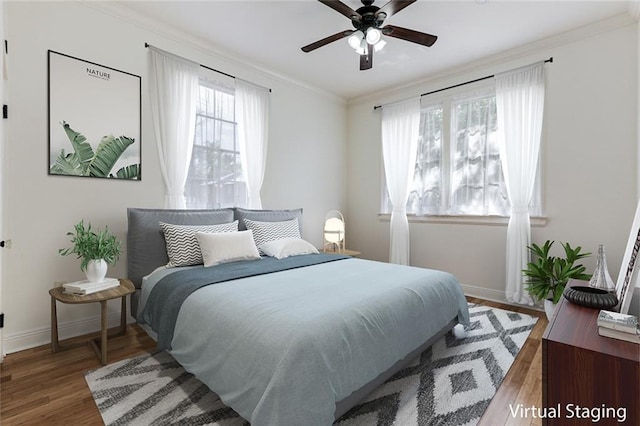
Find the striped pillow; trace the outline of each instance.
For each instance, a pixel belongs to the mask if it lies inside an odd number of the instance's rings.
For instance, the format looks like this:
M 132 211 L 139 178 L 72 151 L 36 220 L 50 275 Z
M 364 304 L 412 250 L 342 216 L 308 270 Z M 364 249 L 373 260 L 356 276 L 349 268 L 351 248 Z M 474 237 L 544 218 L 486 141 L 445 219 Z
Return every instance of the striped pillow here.
M 169 263 L 165 266 L 172 267 L 186 266 L 203 264 L 203 259 L 200 247 L 195 235 L 196 232 L 207 233 L 234 232 L 238 230 L 238 220 L 228 223 L 213 225 L 178 225 L 159 222 L 164 234 Z
M 247 228 L 253 232 L 253 237 L 256 245 L 261 254 L 264 254 L 261 249 L 261 245 L 271 241 L 287 238 L 301 238 L 298 220 L 299 219 L 295 218 L 290 220 L 277 222 L 265 222 L 253 221 L 248 219 L 244 219 L 244 222 Z

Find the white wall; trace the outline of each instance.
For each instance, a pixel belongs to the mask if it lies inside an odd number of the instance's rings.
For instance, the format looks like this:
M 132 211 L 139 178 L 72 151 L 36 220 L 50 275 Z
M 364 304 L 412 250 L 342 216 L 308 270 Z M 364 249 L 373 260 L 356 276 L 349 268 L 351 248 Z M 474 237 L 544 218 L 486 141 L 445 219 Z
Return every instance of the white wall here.
M 346 176 L 346 103 L 339 98 L 251 67 L 207 48 L 198 41 L 189 39 L 148 21 L 139 24 L 130 16 L 120 16 L 117 8 L 72 2 L 9 2 L 7 6 L 10 78 L 7 87 L 11 100 L 6 151 L 4 214 L 4 238 L 13 240 L 13 248 L 4 252 L 3 288 L 5 320 L 4 339 L 6 353 L 49 342 L 50 313 L 48 289 L 58 280 L 75 280 L 83 278 L 77 259 L 58 256 L 57 249 L 68 245 L 66 234 L 80 218 L 100 227 L 107 225 L 124 241 L 126 237 L 126 207 L 163 207 L 164 191 L 151 119 L 148 91 L 148 53 L 145 42 L 272 89 L 270 135 L 267 166 L 262 195 L 264 208 L 304 208 L 304 237 L 315 244 L 321 244 L 321 225 L 327 210 L 346 208 L 346 189 L 343 183 Z M 55 176 L 48 176 L 47 103 L 47 53 L 49 49 L 142 76 L 143 119 L 142 126 L 142 182 L 129 182 Z M 58 304 L 61 338 L 99 329 L 99 305 L 68 306 Z M 109 276 L 126 276 L 126 257 L 122 256 L 119 262 L 110 269 Z M 112 318 L 117 319 L 118 302 L 108 305 Z
M 546 226 L 532 228 L 533 242 L 543 242 L 547 239 L 570 242 L 595 253 L 598 243 L 605 243 L 611 276 L 616 279 L 635 210 L 637 189 L 637 85 L 638 75 L 637 24 L 629 18 L 617 18 L 573 33 L 484 60 L 405 88 L 388 91 L 350 102 L 348 110 L 349 147 L 348 192 L 349 248 L 363 251 L 363 257 L 379 260 L 388 260 L 389 223 L 378 219 L 382 181 L 382 166 L 379 111 L 372 110 L 374 105 L 415 96 L 429 91 L 514 68 L 553 56 L 555 62 L 546 65 L 546 93 L 542 159 L 543 201 L 548 222 Z M 504 301 L 506 226 L 415 222 L 411 224 L 411 265 L 440 269 L 453 273 L 464 285 L 467 293 Z M 584 262 L 590 271 L 595 267 L 595 255 Z

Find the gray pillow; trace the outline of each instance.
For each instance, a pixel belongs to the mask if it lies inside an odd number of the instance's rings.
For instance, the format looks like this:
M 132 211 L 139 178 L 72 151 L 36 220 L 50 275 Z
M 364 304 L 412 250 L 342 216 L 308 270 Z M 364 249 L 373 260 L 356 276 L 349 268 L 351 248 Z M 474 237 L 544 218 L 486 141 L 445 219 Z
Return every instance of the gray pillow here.
M 234 218 L 239 221 L 239 231 L 247 230 L 244 220 L 245 219 L 262 222 L 279 222 L 289 220 L 296 218 L 298 219 L 299 231 L 302 236 L 302 214 L 303 210 L 302 208 L 289 210 L 252 210 L 240 208 L 235 208 L 235 214 Z
M 298 218 L 285 221 L 273 222 L 256 221 L 245 219 L 244 221 L 247 228 L 252 231 L 254 242 L 261 254 L 265 254 L 261 248 L 262 245 L 271 241 L 289 238 L 301 238 L 299 227 Z
M 213 225 L 178 225 L 159 222 L 163 232 L 166 244 L 166 249 L 169 260 L 167 267 L 175 267 L 196 265 L 203 264 L 203 256 L 195 233 L 211 233 L 234 232 L 238 231 L 238 220 L 228 223 Z
M 127 245 L 127 275 L 136 288 L 140 288 L 142 277 L 148 274 L 158 267 L 165 265 L 169 262 L 164 237 L 160 226 L 160 222 L 182 225 L 212 225 L 233 222 L 233 209 L 201 210 L 176 210 L 127 208 L 128 222 Z

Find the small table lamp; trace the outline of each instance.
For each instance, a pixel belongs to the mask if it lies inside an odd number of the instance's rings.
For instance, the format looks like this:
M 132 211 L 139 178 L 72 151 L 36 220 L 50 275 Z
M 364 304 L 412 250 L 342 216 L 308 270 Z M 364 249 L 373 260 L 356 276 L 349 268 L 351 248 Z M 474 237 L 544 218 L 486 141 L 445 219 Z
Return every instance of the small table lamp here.
M 338 210 L 329 211 L 325 217 L 323 233 L 324 238 L 323 251 L 336 252 L 341 252 L 345 250 L 345 224 L 343 215 Z

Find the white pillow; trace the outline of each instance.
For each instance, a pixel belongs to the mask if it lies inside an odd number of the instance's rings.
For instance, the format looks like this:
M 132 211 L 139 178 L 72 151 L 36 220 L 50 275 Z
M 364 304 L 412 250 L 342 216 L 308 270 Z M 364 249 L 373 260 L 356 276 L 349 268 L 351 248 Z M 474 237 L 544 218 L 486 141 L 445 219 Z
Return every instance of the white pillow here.
M 160 225 L 164 234 L 167 253 L 169 260 L 167 267 L 174 267 L 195 265 L 202 264 L 203 260 L 200 248 L 194 234 L 197 232 L 206 233 L 234 232 L 238 231 L 238 220 L 228 223 L 212 225 L 179 225 L 160 222 Z
M 268 242 L 261 245 L 259 248 L 265 255 L 281 259 L 291 256 L 310 254 L 315 254 L 319 253 L 318 249 L 308 242 L 299 238 L 286 238 Z
M 199 244 L 205 267 L 236 261 L 260 259 L 260 255 L 255 245 L 251 230 L 244 231 L 225 233 L 206 233 L 196 232 L 195 236 Z
M 261 251 L 261 246 L 267 242 L 287 238 L 301 238 L 299 224 L 297 218 L 285 221 L 273 222 L 263 222 L 244 219 L 244 223 L 248 229 L 253 231 L 253 237 L 256 245 Z

